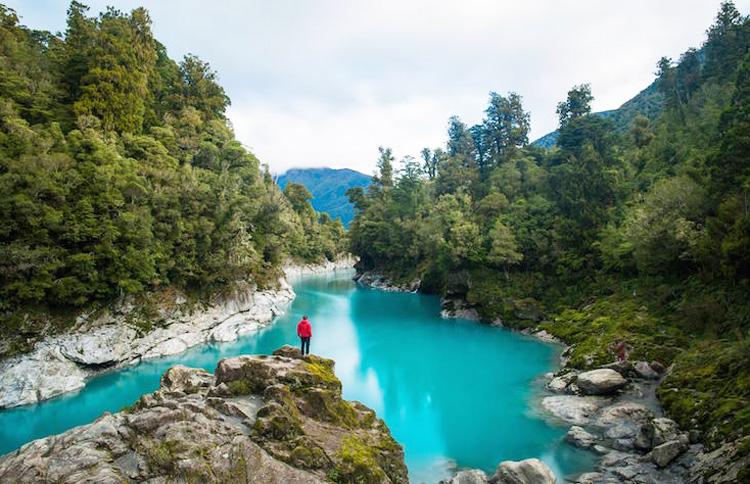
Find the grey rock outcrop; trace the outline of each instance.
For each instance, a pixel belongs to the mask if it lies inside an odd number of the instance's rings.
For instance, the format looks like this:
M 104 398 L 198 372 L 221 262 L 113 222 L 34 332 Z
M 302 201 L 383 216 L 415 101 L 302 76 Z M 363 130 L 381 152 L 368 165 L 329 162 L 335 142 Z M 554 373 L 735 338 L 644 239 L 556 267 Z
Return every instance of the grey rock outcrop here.
M 330 474 L 351 482 L 407 483 L 402 447 L 393 440 L 383 421 L 362 404 L 342 400 L 339 382 L 333 374 L 333 361 L 312 356 L 304 358 L 245 356 L 220 361 L 216 376 L 202 370 L 174 366 L 163 375 L 160 390 L 144 396 L 128 411 L 104 415 L 93 423 L 72 429 L 64 433 L 31 442 L 15 452 L 0 458 L 0 481 L 25 483 L 50 482 L 197 482 L 312 483 L 328 482 Z
M 715 483 L 729 483 L 744 482 L 741 474 L 745 473 L 745 480 L 747 471 L 750 467 L 750 454 L 745 450 L 750 443 L 750 437 L 744 437 L 733 442 L 729 442 L 709 451 L 698 453 L 690 468 L 690 477 L 689 482 L 694 483 L 710 482 Z
M 670 463 L 676 458 L 688 449 L 689 445 L 688 439 L 684 436 L 681 436 L 677 439 L 668 441 L 654 447 L 650 454 L 653 462 L 660 467 L 664 467 Z

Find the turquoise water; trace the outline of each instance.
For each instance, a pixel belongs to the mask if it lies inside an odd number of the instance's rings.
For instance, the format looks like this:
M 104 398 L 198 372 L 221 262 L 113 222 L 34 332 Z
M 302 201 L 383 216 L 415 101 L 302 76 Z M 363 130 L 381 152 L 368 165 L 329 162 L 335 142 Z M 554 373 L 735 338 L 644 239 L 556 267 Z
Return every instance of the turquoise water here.
M 269 353 L 285 343 L 297 344 L 295 323 L 303 313 L 308 314 L 313 325 L 312 353 L 335 359 L 345 398 L 361 401 L 372 408 L 387 422 L 395 438 L 404 446 L 411 482 L 436 482 L 457 467 L 481 468 L 491 473 L 500 461 L 537 457 L 545 461 L 561 476 L 590 469 L 593 457 L 560 442 L 566 428 L 552 425 L 533 414 L 532 406 L 535 378 L 554 367 L 557 348 L 510 332 L 471 322 L 439 319 L 439 300 L 435 297 L 358 288 L 350 281 L 351 273 L 340 273 L 306 277 L 293 284 L 298 296 L 284 315 L 268 328 L 232 343 L 200 346 L 173 357 L 152 360 L 124 370 L 108 373 L 91 380 L 82 392 L 30 406 L 0 411 L 0 453 L 10 452 L 28 441 L 93 421 L 105 411 L 114 412 L 136 401 L 142 395 L 158 388 L 161 373 L 176 363 L 213 370 L 219 359 L 240 354 Z

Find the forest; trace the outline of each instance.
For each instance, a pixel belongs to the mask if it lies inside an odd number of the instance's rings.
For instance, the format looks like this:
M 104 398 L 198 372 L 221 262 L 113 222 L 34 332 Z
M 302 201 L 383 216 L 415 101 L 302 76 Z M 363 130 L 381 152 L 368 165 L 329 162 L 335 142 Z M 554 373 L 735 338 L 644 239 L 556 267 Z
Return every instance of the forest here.
M 225 289 L 240 280 L 262 286 L 275 285 L 285 260 L 315 261 L 334 258 L 346 249 L 343 225 L 311 209 L 309 192 L 301 185 L 290 183 L 282 193 L 260 161 L 236 140 L 225 112 L 230 101 L 209 64 L 190 54 L 176 63 L 153 36 L 148 12 L 141 7 L 127 14 L 111 7 L 94 18 L 83 4 L 73 1 L 68 11 L 67 30 L 61 35 L 20 26 L 17 12 L 0 4 L 0 333 L 4 354 L 20 351 L 41 331 L 48 331 L 33 314 L 68 315 L 80 310 L 94 310 L 121 299 L 176 288 L 199 295 Z
M 613 361 L 612 344 L 624 340 L 632 349 L 632 358 L 675 366 L 657 393 L 666 410 L 683 428 L 695 430 L 710 448 L 750 433 L 750 135 L 750 21 L 729 1 L 723 3 L 701 46 L 687 50 L 678 59 L 662 58 L 656 67 L 656 92 L 649 94 L 649 109 L 624 126 L 615 117 L 591 114 L 592 91 L 587 83 L 574 86 L 557 106 L 559 135 L 550 148 L 528 144 L 530 120 L 519 94 L 491 92 L 482 123 L 469 127 L 457 117 L 449 118 L 446 147 L 422 150 L 422 159 L 405 157 L 396 169 L 393 151 L 380 147 L 378 171 L 369 189 L 354 188 L 347 193 L 358 212 L 350 227 L 351 250 L 360 257 L 359 271 L 376 271 L 399 283 L 419 280 L 421 291 L 466 299 L 484 319 L 519 329 L 538 325 L 573 346 L 570 363 L 582 369 Z

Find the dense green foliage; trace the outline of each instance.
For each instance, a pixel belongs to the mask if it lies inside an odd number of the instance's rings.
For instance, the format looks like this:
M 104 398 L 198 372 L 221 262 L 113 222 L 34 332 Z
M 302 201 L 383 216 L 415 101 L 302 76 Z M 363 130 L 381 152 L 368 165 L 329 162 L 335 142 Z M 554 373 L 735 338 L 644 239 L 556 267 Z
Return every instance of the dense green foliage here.
M 14 315 L 31 308 L 61 309 L 105 303 L 119 297 L 171 287 L 202 291 L 212 290 L 241 279 L 261 284 L 277 280 L 280 264 L 289 257 L 312 261 L 325 256 L 332 258 L 343 249 L 344 233 L 341 224 L 318 216 L 309 205 L 309 197 L 286 199 L 268 173 L 262 175 L 258 160 L 236 140 L 224 113 L 229 101 L 208 64 L 189 54 L 179 64 L 168 57 L 164 47 L 152 37 L 148 12 L 140 7 L 128 14 L 110 8 L 97 17 L 88 17 L 86 6 L 74 1 L 69 8 L 65 38 L 22 27 L 14 11 L 0 4 L 0 311 L 5 312 L 4 334 L 13 332 Z
M 359 211 L 349 231 L 353 251 L 361 257 L 361 270 L 379 270 L 396 279 L 421 279 L 423 290 L 467 298 L 488 321 L 500 318 L 515 328 L 537 325 L 539 313 L 547 314 L 542 327 L 574 344 L 571 363 L 582 368 L 612 360 L 610 345 L 621 339 L 633 346 L 633 357 L 658 360 L 676 367 L 660 389 L 661 400 L 684 427 L 700 429 L 710 445 L 750 432 L 750 392 L 747 341 L 750 324 L 750 22 L 726 1 L 700 50 L 690 49 L 676 63 L 666 58 L 658 62 L 659 78 L 644 94 L 640 113 L 635 102 L 628 106 L 628 127 L 623 129 L 622 118 L 590 114 L 591 91 L 587 85 L 575 86 L 558 106 L 560 125 L 556 146 L 549 150 L 526 144 L 529 119 L 516 93 L 505 97 L 492 92 L 483 123 L 469 128 L 456 117 L 449 119 L 447 148 L 423 151 L 423 165 L 406 158 L 394 179 L 390 149 L 381 149 L 381 174 L 367 190 L 351 190 L 349 196 Z
M 354 187 L 364 187 L 369 185 L 371 177 L 353 170 L 347 169 L 315 168 L 303 168 L 299 169 L 291 169 L 277 178 L 277 183 L 283 190 L 289 182 L 297 183 L 305 186 L 313 196 L 311 203 L 315 210 L 326 213 L 333 219 L 339 219 L 346 228 L 354 217 L 354 209 L 346 195 L 347 190 Z

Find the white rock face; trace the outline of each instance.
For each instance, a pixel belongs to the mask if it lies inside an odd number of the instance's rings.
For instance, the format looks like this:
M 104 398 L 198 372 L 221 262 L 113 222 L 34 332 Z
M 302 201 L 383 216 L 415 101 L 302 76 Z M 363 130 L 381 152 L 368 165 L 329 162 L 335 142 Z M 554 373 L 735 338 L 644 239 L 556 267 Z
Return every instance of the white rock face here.
M 294 297 L 294 291 L 283 278 L 276 290 L 258 291 L 250 286 L 239 289 L 233 294 L 206 307 L 188 308 L 183 295 L 176 295 L 171 309 L 162 309 L 160 326 L 145 334 L 128 325 L 126 315 L 135 308 L 125 303 L 116 312 L 104 314 L 95 320 L 88 322 L 83 317 L 79 322 L 79 329 L 72 333 L 50 337 L 37 344 L 32 352 L 0 362 L 0 409 L 34 403 L 84 387 L 87 379 L 102 370 L 133 364 L 145 359 L 177 354 L 193 346 L 212 341 L 235 341 L 239 336 L 258 330 L 272 321 Z M 355 259 L 350 258 L 321 266 L 288 267 L 293 274 L 309 274 L 351 267 Z
M 578 387 L 584 394 L 591 395 L 609 395 L 614 393 L 626 385 L 627 381 L 621 374 L 614 370 L 607 368 L 600 368 L 579 374 L 576 383 Z
M 304 275 L 318 274 L 352 269 L 359 259 L 351 254 L 347 255 L 340 257 L 335 261 L 326 261 L 322 263 L 312 264 L 304 264 L 300 265 L 291 263 L 284 266 L 284 272 L 287 279 L 291 280 Z
M 71 360 L 86 365 L 108 365 L 121 361 L 126 358 L 131 348 L 130 342 L 138 335 L 133 328 L 122 325 L 111 325 L 96 329 L 88 333 L 70 335 L 62 338 L 59 344 L 62 355 Z
M 561 395 L 557 396 L 549 396 L 542 399 L 542 404 L 545 409 L 555 416 L 570 424 L 579 425 L 584 425 L 588 424 L 591 418 L 599 409 L 607 403 L 607 399 L 602 397 L 588 396 Z
M 0 365 L 0 408 L 29 404 L 82 388 L 85 384 L 86 372 L 73 362 L 65 358 L 61 353 L 58 347 L 46 345 L 38 345 L 38 349 L 27 358 L 16 358 Z

